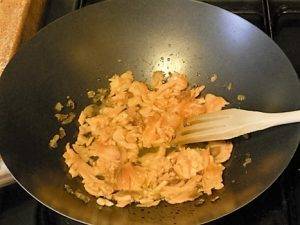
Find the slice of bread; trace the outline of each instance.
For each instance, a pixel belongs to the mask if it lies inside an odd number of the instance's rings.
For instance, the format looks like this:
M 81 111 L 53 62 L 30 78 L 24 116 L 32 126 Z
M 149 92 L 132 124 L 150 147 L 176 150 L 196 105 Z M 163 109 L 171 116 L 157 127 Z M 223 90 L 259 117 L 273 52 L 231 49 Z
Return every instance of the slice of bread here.
M 38 29 L 45 4 L 46 0 L 0 0 L 0 76 L 9 61 L 16 51 L 20 43 L 27 40 L 33 36 Z

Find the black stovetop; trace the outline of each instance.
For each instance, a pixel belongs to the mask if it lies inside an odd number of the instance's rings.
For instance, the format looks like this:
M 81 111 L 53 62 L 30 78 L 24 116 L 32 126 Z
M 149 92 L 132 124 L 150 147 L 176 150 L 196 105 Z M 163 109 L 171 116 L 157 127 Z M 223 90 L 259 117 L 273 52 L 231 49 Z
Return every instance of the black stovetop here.
M 298 149 L 292 161 L 284 172 L 271 187 L 251 203 L 231 214 L 209 224 L 210 225 L 289 225 L 300 225 L 300 150 Z M 257 26 L 272 38 L 279 45 L 289 58 L 300 76 L 300 0 L 207 0 L 206 2 L 213 4 L 237 14 Z M 16 183 L 7 187 L 0 189 L 0 224 L 21 225 L 78 225 L 80 224 L 68 219 L 50 210 L 43 206 L 31 197 L 22 189 Z M 101 0 L 54 0 L 49 1 L 45 12 L 44 25 L 72 11 L 100 1 Z

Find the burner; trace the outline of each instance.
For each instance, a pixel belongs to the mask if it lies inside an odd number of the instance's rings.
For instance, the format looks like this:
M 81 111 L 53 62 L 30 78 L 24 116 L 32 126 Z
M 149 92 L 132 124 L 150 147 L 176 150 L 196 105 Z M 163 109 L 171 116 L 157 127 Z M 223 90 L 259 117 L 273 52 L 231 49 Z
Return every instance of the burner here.
M 295 0 L 294 4 L 284 4 L 278 5 L 278 1 L 275 1 L 274 6 L 274 12 L 272 13 L 273 17 L 274 31 L 274 39 L 282 49 L 286 53 L 293 65 L 295 69 L 300 76 L 300 59 L 299 61 L 300 50 L 300 2 Z

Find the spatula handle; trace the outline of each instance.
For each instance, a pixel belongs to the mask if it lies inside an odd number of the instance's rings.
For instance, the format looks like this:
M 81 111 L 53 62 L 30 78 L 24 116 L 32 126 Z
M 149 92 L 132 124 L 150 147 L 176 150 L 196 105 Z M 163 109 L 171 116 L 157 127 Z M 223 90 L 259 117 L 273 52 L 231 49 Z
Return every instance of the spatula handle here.
M 300 122 L 300 110 L 295 111 L 280 113 L 271 113 L 267 115 L 267 118 L 270 119 L 270 124 L 271 122 L 273 127 L 274 126 L 286 124 Z

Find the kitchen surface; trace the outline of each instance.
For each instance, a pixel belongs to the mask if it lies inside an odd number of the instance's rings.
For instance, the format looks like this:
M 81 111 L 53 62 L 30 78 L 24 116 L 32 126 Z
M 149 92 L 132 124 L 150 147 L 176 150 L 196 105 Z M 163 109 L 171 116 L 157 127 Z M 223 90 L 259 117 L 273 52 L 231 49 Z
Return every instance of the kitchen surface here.
M 208 224 L 212 225 L 232 225 L 236 224 L 253 225 L 296 225 L 300 224 L 300 155 L 299 148 L 295 155 L 287 168 L 272 186 L 256 199 L 249 204 L 231 214 Z M 248 0 L 244 1 L 232 0 L 209 0 L 204 1 L 230 11 L 244 18 L 259 28 L 274 40 L 286 54 L 290 60 L 298 74 L 300 74 L 300 0 Z M 4 165 L 0 162 L 0 224 L 23 225 L 78 225 L 80 224 L 64 217 L 58 214 L 39 203 L 26 192 L 17 184 L 12 179 Z M 38 24 L 40 28 L 65 15 L 71 12 L 98 2 L 97 0 L 49 0 L 40 11 L 42 15 Z M 23 40 L 20 45 L 27 41 Z

